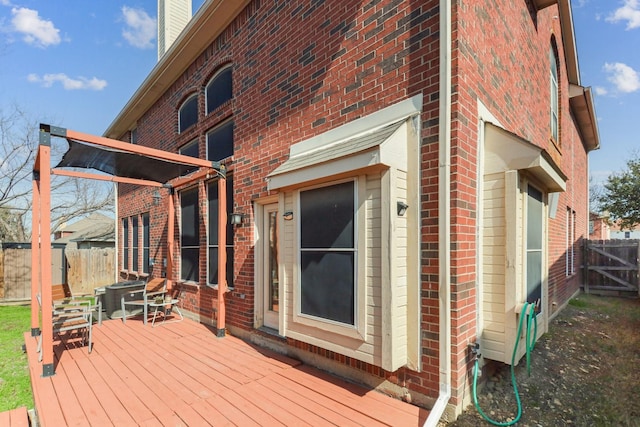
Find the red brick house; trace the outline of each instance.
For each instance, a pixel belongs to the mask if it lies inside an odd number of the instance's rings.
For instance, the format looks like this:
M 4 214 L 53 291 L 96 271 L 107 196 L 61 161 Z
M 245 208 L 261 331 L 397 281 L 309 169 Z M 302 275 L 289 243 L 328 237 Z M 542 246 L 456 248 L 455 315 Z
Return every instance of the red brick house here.
M 540 301 L 539 334 L 546 332 L 549 321 L 579 289 L 580 240 L 588 236 L 587 154 L 600 145 L 591 92 L 581 84 L 569 0 L 470 2 L 396 0 L 330 1 L 210 0 L 205 3 L 106 131 L 106 137 L 219 162 L 227 168 L 227 210 L 236 223 L 227 225 L 226 331 L 433 409 L 432 423 L 446 410 L 447 417 L 456 416 L 469 401 L 469 344 L 478 341 L 485 361 L 510 362 L 520 308 L 525 301 Z M 167 211 L 165 199 L 172 196 L 177 208 L 172 287 L 191 318 L 215 325 L 219 314 L 216 298 L 218 281 L 217 178 L 213 176 L 168 191 L 123 184 L 118 185 L 119 263 L 121 278 L 164 275 Z

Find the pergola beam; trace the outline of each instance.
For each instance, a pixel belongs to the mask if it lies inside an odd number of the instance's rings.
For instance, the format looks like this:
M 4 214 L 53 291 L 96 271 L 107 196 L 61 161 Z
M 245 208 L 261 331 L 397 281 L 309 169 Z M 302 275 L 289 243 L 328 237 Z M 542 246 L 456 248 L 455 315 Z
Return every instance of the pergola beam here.
M 224 165 L 207 160 L 173 153 L 48 125 L 40 124 L 40 141 L 33 170 L 32 246 L 31 317 L 31 326 L 32 336 L 40 335 L 43 367 L 43 377 L 54 375 L 55 371 L 53 348 L 53 326 L 51 272 L 51 219 L 50 215 L 51 201 L 51 174 L 155 187 L 168 187 L 170 192 L 168 199 L 167 248 L 167 281 L 170 289 L 174 275 L 173 269 L 175 217 L 174 185 L 180 187 L 196 181 L 208 179 L 214 175 L 218 177 L 219 204 L 218 237 L 218 271 L 217 336 L 225 336 L 225 294 L 227 290 L 226 275 L 226 228 L 227 224 L 226 175 Z M 59 137 L 166 161 L 202 168 L 188 177 L 179 177 L 164 183 L 136 178 L 102 175 L 91 173 L 51 168 L 51 136 Z

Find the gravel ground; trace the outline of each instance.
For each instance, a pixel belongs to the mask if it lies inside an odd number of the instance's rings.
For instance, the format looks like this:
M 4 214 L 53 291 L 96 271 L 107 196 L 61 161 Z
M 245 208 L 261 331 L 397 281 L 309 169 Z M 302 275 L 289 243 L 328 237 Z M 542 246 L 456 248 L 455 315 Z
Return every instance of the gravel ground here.
M 550 324 L 550 331 L 539 340 L 532 354 L 531 376 L 527 375 L 526 364 L 524 358 L 516 368 L 516 376 L 523 408 L 522 417 L 516 426 L 640 426 L 640 300 L 580 295 L 569 304 Z M 518 411 L 511 383 L 510 366 L 503 365 L 492 375 L 478 394 L 480 406 L 487 415 L 499 422 L 511 421 Z M 491 425 L 482 419 L 472 404 L 455 422 L 441 425 L 449 427 L 463 427 Z

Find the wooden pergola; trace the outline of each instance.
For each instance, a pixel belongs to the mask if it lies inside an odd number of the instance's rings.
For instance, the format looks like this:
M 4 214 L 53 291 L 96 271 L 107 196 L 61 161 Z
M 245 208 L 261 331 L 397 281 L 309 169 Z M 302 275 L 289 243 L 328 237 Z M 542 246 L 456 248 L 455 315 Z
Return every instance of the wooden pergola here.
M 31 314 L 31 336 L 36 337 L 42 335 L 42 377 L 55 375 L 53 344 L 53 329 L 51 259 L 51 228 L 50 224 L 51 194 L 51 174 L 56 175 L 166 188 L 173 190 L 200 180 L 218 177 L 219 210 L 218 221 L 218 243 L 220 248 L 226 248 L 227 201 L 226 196 L 226 175 L 224 166 L 219 163 L 83 133 L 49 125 L 40 124 L 39 144 L 33 171 L 32 245 Z M 111 159 L 111 175 L 61 169 L 64 162 L 55 167 L 51 168 L 51 137 L 65 138 L 72 145 L 80 144 L 93 154 L 93 165 L 90 159 L 76 158 L 73 167 L 95 168 L 95 161 L 103 153 L 105 158 Z M 227 289 L 226 276 L 226 249 L 222 249 L 218 252 L 217 335 L 221 337 L 225 336 L 225 293 Z M 174 276 L 174 214 L 175 208 L 174 195 L 169 195 L 168 200 L 167 249 L 167 287 L 171 289 Z M 131 168 L 131 162 L 135 160 L 153 167 L 155 179 L 149 179 L 147 174 L 137 163 Z M 187 176 L 179 176 L 185 166 L 200 168 Z

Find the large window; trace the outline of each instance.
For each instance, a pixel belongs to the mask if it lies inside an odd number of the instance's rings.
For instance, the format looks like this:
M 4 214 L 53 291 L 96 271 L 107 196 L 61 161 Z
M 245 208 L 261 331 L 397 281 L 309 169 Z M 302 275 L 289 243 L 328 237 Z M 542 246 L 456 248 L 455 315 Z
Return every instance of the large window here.
M 197 123 L 198 117 L 198 106 L 197 102 L 198 98 L 196 94 L 187 99 L 182 105 L 179 110 L 179 115 L 178 132 L 181 133 L 185 131 L 192 126 Z
M 300 313 L 349 325 L 355 325 L 356 278 L 355 273 L 356 248 L 355 191 L 355 181 L 350 181 L 334 185 L 301 191 L 300 196 Z
M 179 150 L 179 154 L 196 158 L 199 158 L 199 147 L 198 140 L 196 139 L 182 146 Z M 181 166 L 181 175 L 185 175 L 194 171 L 199 168 L 196 166 Z
M 559 95 L 558 62 L 554 47 L 552 46 L 550 50 L 550 131 L 551 137 L 555 142 L 559 142 L 558 138 L 559 128 Z
M 123 236 L 123 269 L 128 271 L 129 267 L 129 257 L 130 253 L 129 244 L 130 240 L 129 231 L 129 218 L 122 218 Z
M 132 271 L 139 271 L 139 225 L 137 216 L 131 217 L 132 229 Z
M 543 223 L 544 219 L 543 212 L 543 194 L 537 189 L 529 184 L 528 188 L 526 208 L 526 274 L 527 296 L 527 302 L 533 303 L 542 299 L 542 289 L 543 247 Z
M 200 218 L 198 206 L 198 187 L 181 191 L 181 227 L 180 231 L 181 255 L 181 280 L 188 281 L 199 282 L 199 253 L 200 235 L 199 230 Z
M 149 213 L 142 214 L 143 236 L 142 253 L 143 257 L 142 258 L 143 262 L 142 267 L 142 272 L 148 275 L 150 264 L 150 220 Z
M 219 161 L 232 156 L 234 152 L 234 134 L 233 132 L 234 124 L 233 120 L 229 120 L 211 130 L 207 134 L 207 160 Z
M 575 243 L 576 221 L 576 212 L 569 207 L 567 207 L 566 220 L 566 275 L 569 276 L 575 274 L 576 271 L 575 266 Z
M 208 283 L 213 285 L 218 284 L 218 253 L 219 249 L 218 238 L 219 198 L 218 185 L 218 181 L 211 181 L 208 185 L 208 228 L 209 232 L 208 237 Z M 234 226 L 227 221 L 226 232 L 226 247 L 227 251 L 226 274 L 227 285 L 232 289 L 234 285 L 233 281 L 234 259 Z M 227 210 L 227 214 L 230 214 L 234 205 L 233 200 L 233 178 L 228 175 L 226 186 Z
M 208 114 L 215 110 L 226 102 L 232 98 L 232 69 L 230 65 L 217 73 L 210 81 L 206 88 L 206 114 Z

